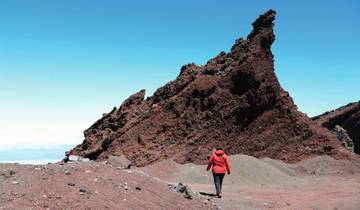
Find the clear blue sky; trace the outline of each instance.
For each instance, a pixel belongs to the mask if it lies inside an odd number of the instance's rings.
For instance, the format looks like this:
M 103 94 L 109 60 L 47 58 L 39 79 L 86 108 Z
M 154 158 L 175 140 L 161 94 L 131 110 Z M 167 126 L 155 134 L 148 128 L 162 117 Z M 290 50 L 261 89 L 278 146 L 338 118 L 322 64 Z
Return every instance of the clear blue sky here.
M 236 38 L 245 36 L 251 31 L 251 23 L 262 13 L 271 8 L 277 10 L 276 28 L 276 41 L 273 46 L 277 74 L 281 84 L 291 95 L 301 111 L 312 116 L 354 101 L 360 100 L 360 14 L 360 1 L 325 0 L 321 1 L 277 1 L 261 0 L 241 1 L 197 0 L 167 1 L 142 1 L 60 0 L 56 1 L 40 0 L 0 0 L 0 127 L 0 149 L 14 147 L 19 144 L 40 145 L 49 144 L 49 138 L 56 144 L 80 143 L 82 139 L 82 131 L 88 127 L 104 113 L 119 105 L 129 95 L 141 89 L 146 89 L 148 95 L 152 94 L 156 89 L 177 76 L 182 65 L 191 62 L 202 64 L 223 50 L 228 51 Z

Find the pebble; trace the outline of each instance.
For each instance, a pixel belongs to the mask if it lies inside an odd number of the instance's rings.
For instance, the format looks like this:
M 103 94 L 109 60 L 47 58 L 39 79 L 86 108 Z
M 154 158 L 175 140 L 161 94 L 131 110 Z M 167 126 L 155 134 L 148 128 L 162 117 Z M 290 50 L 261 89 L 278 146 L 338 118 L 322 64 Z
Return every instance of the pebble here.
M 9 171 L 10 176 L 12 176 L 16 174 L 16 171 L 12 170 Z
M 79 191 L 83 193 L 87 192 L 86 191 L 86 189 L 82 188 L 81 187 Z
M 16 181 L 13 181 L 12 183 L 13 185 L 18 184 L 20 183 Z
M 75 186 L 76 184 L 71 182 L 67 184 L 70 186 Z
M 65 175 L 71 175 L 71 172 L 69 171 L 65 171 Z

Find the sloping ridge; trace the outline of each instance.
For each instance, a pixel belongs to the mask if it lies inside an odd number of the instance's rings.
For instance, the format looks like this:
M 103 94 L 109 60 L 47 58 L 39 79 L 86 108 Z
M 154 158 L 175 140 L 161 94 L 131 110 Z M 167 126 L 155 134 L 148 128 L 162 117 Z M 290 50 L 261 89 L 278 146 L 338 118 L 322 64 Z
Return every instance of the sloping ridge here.
M 346 130 L 353 141 L 354 145 L 354 152 L 360 155 L 360 101 L 358 102 L 350 103 L 335 110 L 330 111 L 318 116 L 311 118 L 319 125 L 328 128 L 329 130 L 333 130 L 337 124 Z
M 259 157 L 269 157 L 290 162 L 295 162 L 313 155 L 328 154 L 338 158 L 350 158 L 351 154 L 342 148 L 340 144 L 329 131 L 316 125 L 305 115 L 299 112 L 288 93 L 281 88 L 274 72 L 273 56 L 271 50 L 271 46 L 275 39 L 273 28 L 276 11 L 269 10 L 258 18 L 253 24 L 253 29 L 246 39 L 239 38 L 232 47 L 229 53 L 222 52 L 203 66 L 189 64 L 182 67 L 178 77 L 157 90 L 154 95 L 144 100 L 145 91 L 141 90 L 128 98 L 119 108 L 115 108 L 109 113 L 105 115 L 84 132 L 85 138 L 83 142 L 68 153 L 87 157 L 94 160 L 106 159 L 110 155 L 119 155 L 123 154 L 136 165 L 143 166 L 153 162 L 172 157 L 179 163 L 191 162 L 196 163 L 204 163 L 210 151 L 217 145 L 223 146 L 229 154 L 244 154 Z

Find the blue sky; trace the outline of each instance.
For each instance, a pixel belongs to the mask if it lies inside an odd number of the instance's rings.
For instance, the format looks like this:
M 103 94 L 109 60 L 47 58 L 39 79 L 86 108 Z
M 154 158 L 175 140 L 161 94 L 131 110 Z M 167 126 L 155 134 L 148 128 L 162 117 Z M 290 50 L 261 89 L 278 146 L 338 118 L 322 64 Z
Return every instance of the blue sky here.
M 143 88 L 147 90 L 147 95 L 152 94 L 156 89 L 177 76 L 181 66 L 187 63 L 194 62 L 200 65 L 223 50 L 228 51 L 236 38 L 245 36 L 251 31 L 251 23 L 262 13 L 273 7 L 277 12 L 276 27 L 276 41 L 273 46 L 276 71 L 281 84 L 291 95 L 301 111 L 313 116 L 348 103 L 360 100 L 360 70 L 360 26 L 360 5 L 359 1 L 337 1 L 333 0 L 321 1 L 262 1 L 258 0 L 246 1 L 191 0 L 173 1 L 134 1 L 66 0 L 58 1 L 36 0 L 0 0 L 0 127 L 0 150 L 23 147 L 39 148 L 60 145 L 76 144 L 82 142 L 82 132 L 104 113 L 119 105 L 126 97 Z

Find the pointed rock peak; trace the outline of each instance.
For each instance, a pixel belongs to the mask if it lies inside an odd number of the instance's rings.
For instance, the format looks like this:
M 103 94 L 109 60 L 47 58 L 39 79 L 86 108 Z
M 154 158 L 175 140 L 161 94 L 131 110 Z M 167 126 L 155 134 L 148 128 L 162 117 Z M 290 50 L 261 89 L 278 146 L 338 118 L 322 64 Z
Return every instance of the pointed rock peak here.
M 259 34 L 266 33 L 270 30 L 263 30 L 266 29 L 270 29 L 271 33 L 272 32 L 274 24 L 273 21 L 275 20 L 276 12 L 273 10 L 271 9 L 266 12 L 258 17 L 252 24 L 253 26 L 253 31 L 249 34 L 247 38 L 250 39 L 251 39 L 254 37 Z
M 273 21 L 275 20 L 276 12 L 274 10 L 270 9 L 265 13 L 259 16 L 252 24 L 254 28 L 255 29 L 261 27 L 273 27 Z

